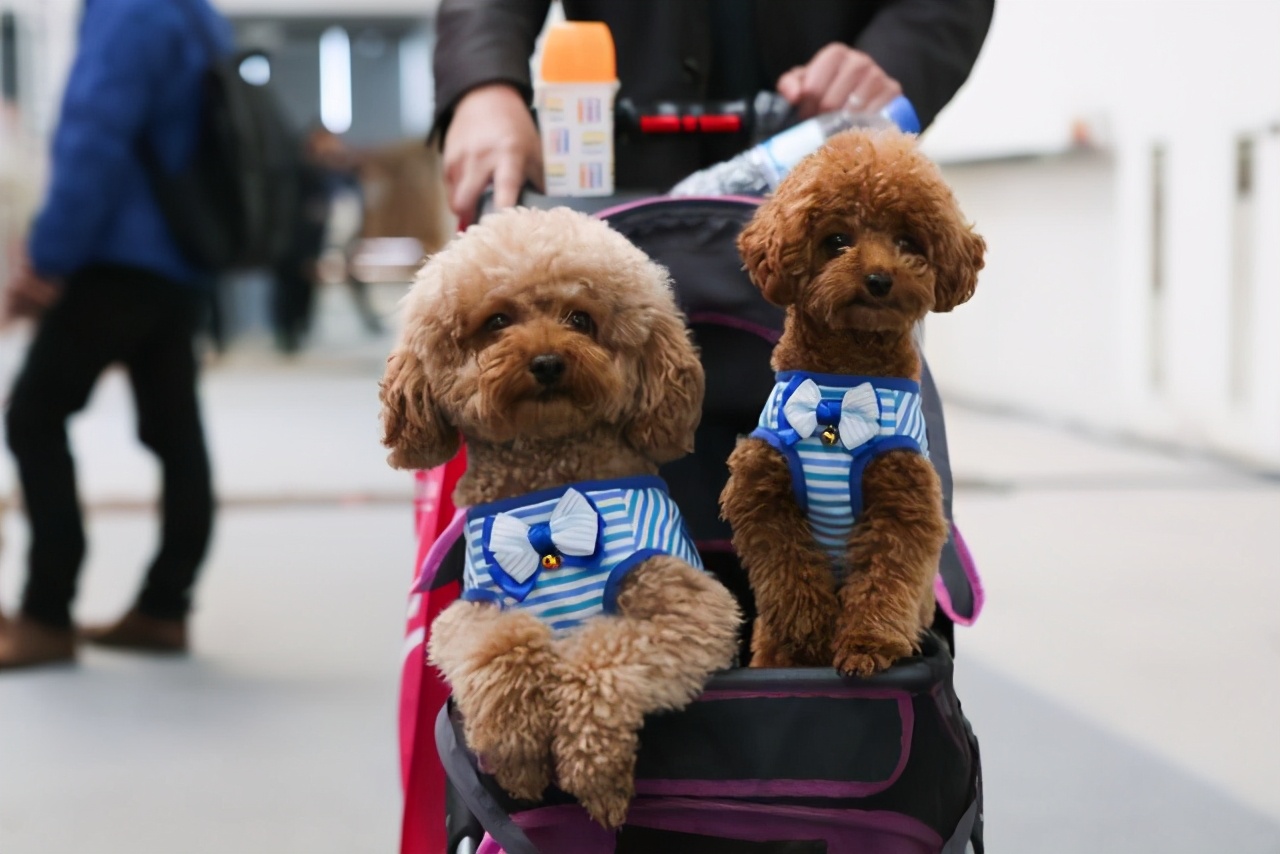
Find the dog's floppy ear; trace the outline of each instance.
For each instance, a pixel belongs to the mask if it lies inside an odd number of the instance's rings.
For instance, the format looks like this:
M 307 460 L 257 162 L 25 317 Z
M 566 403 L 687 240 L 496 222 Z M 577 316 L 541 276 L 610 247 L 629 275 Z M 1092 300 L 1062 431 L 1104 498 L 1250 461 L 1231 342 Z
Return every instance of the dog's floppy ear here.
M 786 217 L 778 200 L 776 196 L 761 205 L 752 219 L 738 237 L 737 246 L 750 278 L 769 302 L 779 306 L 788 306 L 796 301 L 808 263 L 808 239 L 794 223 L 804 223 L 804 217 Z
M 381 415 L 383 426 L 383 444 L 392 450 L 387 460 L 391 466 L 400 469 L 426 469 L 442 464 L 454 456 L 459 448 L 459 434 L 435 404 L 424 366 L 416 354 L 403 345 L 394 351 L 388 359 L 386 371 L 380 387 Z
M 660 311 L 655 313 L 650 335 L 641 352 L 636 406 L 624 433 L 628 442 L 653 462 L 660 464 L 679 458 L 693 450 L 694 433 L 701 418 L 704 392 L 704 373 L 696 351 L 680 316 L 673 311 Z
M 936 272 L 934 312 L 948 312 L 972 297 L 976 288 L 978 273 L 983 268 L 986 245 L 984 239 L 965 223 L 961 214 L 955 210 L 948 226 L 936 239 L 932 261 Z

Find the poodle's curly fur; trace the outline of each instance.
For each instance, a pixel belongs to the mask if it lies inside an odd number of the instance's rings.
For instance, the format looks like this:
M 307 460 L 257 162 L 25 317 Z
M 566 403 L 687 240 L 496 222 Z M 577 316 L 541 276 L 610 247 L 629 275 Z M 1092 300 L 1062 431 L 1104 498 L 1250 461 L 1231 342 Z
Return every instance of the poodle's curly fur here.
M 935 165 L 919 152 L 913 137 L 889 131 L 850 131 L 832 138 L 822 149 L 797 166 L 739 236 L 739 248 L 751 278 L 769 300 L 787 309 L 785 329 L 772 357 L 775 370 L 920 379 L 921 364 L 913 336 L 914 325 L 930 311 L 947 312 L 973 296 L 986 245 L 966 221 Z M 837 590 L 829 559 L 813 539 L 807 519 L 793 497 L 790 471 L 783 457 L 762 439 L 741 440 L 730 459 L 731 478 L 722 495 L 722 510 L 734 529 L 734 544 L 749 574 L 759 614 L 753 637 L 753 665 L 769 667 L 834 665 L 845 674 L 869 675 L 918 650 L 919 632 L 933 616 L 932 583 L 947 534 L 938 476 L 926 458 L 906 450 L 889 451 L 868 464 L 862 480 L 864 506 L 847 542 L 848 576 Z
M 469 467 L 454 495 L 459 506 L 486 503 L 577 481 L 655 474 L 659 465 L 689 452 L 701 412 L 705 378 L 663 269 L 603 222 L 564 208 L 544 211 L 517 208 L 486 217 L 429 260 L 405 300 L 405 330 L 389 361 L 381 389 L 384 437 L 393 467 L 424 468 L 444 463 L 467 441 Z M 673 557 L 659 555 L 633 568 L 620 588 L 616 614 L 593 618 L 563 637 L 554 636 L 543 622 L 518 610 L 501 611 L 493 604 L 457 601 L 434 623 L 428 656 L 449 682 L 463 717 L 467 742 L 504 788 L 517 797 L 536 800 L 553 779 L 608 828 L 623 823 L 632 796 L 635 746 L 644 714 L 680 708 L 694 698 L 712 672 L 732 664 L 741 617 L 735 600 L 714 578 Z M 536 361 L 553 357 L 560 367 L 555 379 L 538 378 Z

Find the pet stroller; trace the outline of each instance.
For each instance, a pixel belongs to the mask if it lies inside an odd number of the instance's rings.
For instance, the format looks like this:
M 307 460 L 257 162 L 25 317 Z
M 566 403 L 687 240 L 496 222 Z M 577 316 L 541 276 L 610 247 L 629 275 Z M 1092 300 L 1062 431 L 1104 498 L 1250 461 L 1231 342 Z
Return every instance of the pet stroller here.
M 406 791 L 403 853 L 434 851 L 521 854 L 602 854 L 661 851 L 665 854 L 846 854 L 957 854 L 982 851 L 982 790 L 978 746 L 952 686 L 952 623 L 970 624 L 981 610 L 982 593 L 971 559 L 954 524 L 935 582 L 939 614 L 918 655 L 868 679 L 841 678 L 833 669 L 738 669 L 714 676 L 702 697 L 681 712 L 650 716 L 641 733 L 635 797 L 626 825 L 616 833 L 600 829 L 569 796 L 551 788 L 541 803 L 515 801 L 478 768 L 436 673 L 423 665 L 422 648 L 431 619 L 457 596 L 463 561 L 460 521 L 448 502 L 460 465 L 425 480 L 420 526 L 435 542 L 422 554 L 412 607 L 401 724 Z M 783 312 L 765 301 L 743 272 L 735 241 L 759 200 L 724 197 L 703 199 L 647 198 L 595 212 L 670 270 L 705 367 L 707 392 L 695 453 L 662 469 L 706 564 L 754 614 L 746 579 L 731 549 L 729 527 L 719 518 L 718 497 L 728 477 L 726 461 L 738 437 L 751 432 L 774 381 L 769 355 L 782 330 Z M 932 460 L 942 479 L 946 514 L 951 517 L 952 485 L 940 401 L 926 366 L 921 388 Z M 525 204 L 549 205 L 563 202 L 525 198 Z M 575 206 L 590 211 L 591 200 L 573 200 Z

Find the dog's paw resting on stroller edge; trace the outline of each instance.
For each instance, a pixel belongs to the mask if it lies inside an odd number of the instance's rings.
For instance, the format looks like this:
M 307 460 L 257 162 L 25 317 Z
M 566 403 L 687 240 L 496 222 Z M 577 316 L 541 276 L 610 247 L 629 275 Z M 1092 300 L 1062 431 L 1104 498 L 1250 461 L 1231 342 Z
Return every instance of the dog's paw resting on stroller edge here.
M 546 623 L 522 611 L 502 611 L 490 603 L 455 601 L 434 622 L 428 653 L 431 664 L 437 667 L 454 689 L 454 699 L 462 713 L 467 743 L 506 791 L 519 798 L 534 800 L 540 798 L 552 779 L 551 744 L 555 720 L 552 706 L 558 663 L 552 648 L 552 635 Z
M 618 597 L 616 617 L 596 617 L 559 642 L 566 670 L 555 691 L 558 726 L 553 748 L 558 786 L 577 797 L 593 818 L 608 828 L 621 825 L 634 790 L 633 776 L 638 733 L 647 714 L 682 708 L 699 694 L 709 673 L 731 666 L 736 649 L 740 618 L 736 601 L 718 581 L 674 557 L 651 557 L 625 580 Z
M 699 694 L 710 674 L 733 663 L 741 617 L 734 597 L 705 570 L 657 467 L 690 451 L 702 410 L 703 372 L 674 300 L 666 271 L 600 220 L 562 208 L 549 211 L 517 209 L 488 216 L 430 259 L 407 297 L 404 329 L 382 385 L 384 436 L 393 466 L 428 467 L 445 462 L 465 439 L 469 466 L 455 493 L 456 504 L 467 508 L 462 597 L 435 619 L 428 654 L 452 688 L 468 746 L 503 788 L 517 797 L 536 800 L 551 781 L 577 797 L 593 818 L 607 828 L 622 825 L 630 803 L 639 730 L 647 713 L 681 708 Z

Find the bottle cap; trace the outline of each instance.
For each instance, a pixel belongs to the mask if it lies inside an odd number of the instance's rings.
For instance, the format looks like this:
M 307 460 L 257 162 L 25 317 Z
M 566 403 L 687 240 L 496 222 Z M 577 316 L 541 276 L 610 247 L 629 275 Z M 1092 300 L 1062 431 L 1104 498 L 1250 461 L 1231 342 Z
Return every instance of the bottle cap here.
M 902 131 L 908 133 L 919 134 L 921 130 L 919 119 L 911 102 L 904 96 L 898 96 L 881 110 L 881 115 L 893 122 Z
M 608 26 L 602 22 L 575 22 L 558 22 L 549 28 L 544 42 L 541 64 L 541 81 L 552 83 L 580 83 L 613 82 L 617 79 L 614 43 Z

